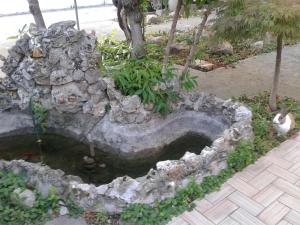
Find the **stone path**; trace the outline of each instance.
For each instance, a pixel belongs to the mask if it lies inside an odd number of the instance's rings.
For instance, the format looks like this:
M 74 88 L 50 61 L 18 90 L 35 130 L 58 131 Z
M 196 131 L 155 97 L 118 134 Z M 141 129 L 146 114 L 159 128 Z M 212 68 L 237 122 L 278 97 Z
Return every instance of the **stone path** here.
M 300 225 L 300 133 L 292 139 L 286 141 L 263 157 L 258 160 L 255 164 L 249 166 L 229 180 L 223 185 L 220 191 L 209 194 L 204 199 L 195 201 L 196 207 L 193 211 L 184 213 L 178 217 L 173 219 L 168 225 L 211 225 L 215 224 L 226 225 L 261 225 L 265 224 L 270 225 Z

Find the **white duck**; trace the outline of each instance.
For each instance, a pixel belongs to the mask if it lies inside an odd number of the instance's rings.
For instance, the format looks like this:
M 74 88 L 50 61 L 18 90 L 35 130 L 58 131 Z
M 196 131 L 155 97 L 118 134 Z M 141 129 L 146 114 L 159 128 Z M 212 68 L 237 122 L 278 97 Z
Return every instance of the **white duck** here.
M 293 114 L 288 112 L 286 109 L 282 109 L 275 117 L 273 120 L 273 125 L 277 132 L 279 136 L 287 134 L 288 132 L 295 128 L 295 118 Z

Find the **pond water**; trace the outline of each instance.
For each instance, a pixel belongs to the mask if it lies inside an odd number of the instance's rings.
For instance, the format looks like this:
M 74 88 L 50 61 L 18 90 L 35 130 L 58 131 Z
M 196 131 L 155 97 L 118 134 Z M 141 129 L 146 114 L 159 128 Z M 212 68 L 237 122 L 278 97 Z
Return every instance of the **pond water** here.
M 109 154 L 96 148 L 96 157 L 84 160 L 84 157 L 89 156 L 89 146 L 70 138 L 52 134 L 46 135 L 42 138 L 42 143 L 38 144 L 34 135 L 23 135 L 8 137 L 0 139 L 0 159 L 10 160 L 17 159 L 23 159 L 30 162 L 42 162 L 54 169 L 61 169 L 67 174 L 79 176 L 84 181 L 88 183 L 93 183 L 98 185 L 111 182 L 114 178 L 127 175 L 133 178 L 139 177 L 145 175 L 151 168 L 155 168 L 156 162 L 170 159 L 171 160 L 178 159 L 182 157 L 186 151 L 193 152 L 199 154 L 205 146 L 210 146 L 212 142 L 209 138 L 193 133 L 189 133 L 184 136 L 176 140 L 163 148 L 157 156 L 146 159 L 131 161 L 121 159 L 114 155 Z

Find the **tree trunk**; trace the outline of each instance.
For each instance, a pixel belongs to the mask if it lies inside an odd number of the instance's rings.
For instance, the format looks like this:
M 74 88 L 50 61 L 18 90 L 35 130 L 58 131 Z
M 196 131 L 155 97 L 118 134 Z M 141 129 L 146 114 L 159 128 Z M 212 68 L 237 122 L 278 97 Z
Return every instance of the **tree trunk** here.
M 173 42 L 175 36 L 176 28 L 179 17 L 180 12 L 183 0 L 178 0 L 172 24 L 168 39 L 167 45 L 165 49 L 163 61 L 163 69 L 162 73 L 165 73 L 166 66 L 167 66 L 170 53 L 171 46 Z
M 141 58 L 145 56 L 145 51 L 144 44 L 143 31 L 142 24 L 143 16 L 141 12 L 137 9 L 131 11 L 129 11 L 127 15 L 128 15 L 128 20 L 131 32 L 132 46 L 131 56 L 136 59 Z
M 129 24 L 130 37 L 131 41 L 131 57 L 136 59 L 141 58 L 145 56 L 145 50 L 144 45 L 143 30 L 142 25 L 143 19 L 143 15 L 140 8 L 140 4 L 139 0 L 120 0 L 118 1 L 122 1 L 122 6 L 124 10 L 124 14 L 125 14 L 127 18 L 126 24 L 123 18 L 123 31 L 124 31 L 127 38 L 128 34 L 128 30 L 127 32 L 126 27 Z
M 33 15 L 35 22 L 38 28 L 46 28 L 46 26 L 40 9 L 38 0 L 26 0 L 28 1 L 30 13 Z
M 277 102 L 276 100 L 278 92 L 279 81 L 281 64 L 282 53 L 283 45 L 283 35 L 279 34 L 277 38 L 277 51 L 276 60 L 275 71 L 273 80 L 273 84 L 271 94 L 269 100 L 269 105 L 272 111 L 275 111 L 277 108 Z
M 192 46 L 190 50 L 189 56 L 187 57 L 184 69 L 181 76 L 184 76 L 188 71 L 195 54 L 198 48 L 198 45 L 204 29 L 210 13 L 211 12 L 207 11 L 204 14 L 204 16 L 201 23 L 199 25 L 197 29 L 197 31 L 194 37 L 193 45 Z
M 77 29 L 80 30 L 79 18 L 78 13 L 77 0 L 74 0 L 75 15 L 76 17 Z
M 123 6 L 122 0 L 120 0 L 118 1 L 117 10 L 117 14 L 119 26 L 123 31 L 125 35 L 127 43 L 130 44 L 131 42 L 131 33 L 130 29 L 128 25 L 127 16 L 125 10 Z

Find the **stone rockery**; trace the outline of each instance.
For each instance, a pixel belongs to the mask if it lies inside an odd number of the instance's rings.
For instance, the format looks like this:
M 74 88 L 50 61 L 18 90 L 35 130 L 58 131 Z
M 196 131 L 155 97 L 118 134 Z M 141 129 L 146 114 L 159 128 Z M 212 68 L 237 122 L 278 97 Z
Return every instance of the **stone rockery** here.
M 97 41 L 95 37 L 84 32 L 74 29 L 75 22 L 70 21 L 53 24 L 46 30 L 38 30 L 31 26 L 28 35 L 24 35 L 9 51 L 8 57 L 4 59 L 2 70 L 8 75 L 0 81 L 0 138 L 8 136 L 33 132 L 33 123 L 29 108 L 29 103 L 31 99 L 39 103 L 48 110 L 48 132 L 56 133 L 73 138 L 94 146 L 96 150 L 101 149 L 128 159 L 137 159 L 147 157 L 159 152 L 161 148 L 189 132 L 193 132 L 207 136 L 213 141 L 212 145 L 204 148 L 199 155 L 187 152 L 181 159 L 158 162 L 155 169 L 151 169 L 145 176 L 134 179 L 127 176 L 117 178 L 110 183 L 99 186 L 83 183 L 79 177 L 64 174 L 62 170 L 54 170 L 46 166 L 30 163 L 20 160 L 9 161 L 0 160 L 0 169 L 9 169 L 16 173 L 26 171 L 28 181 L 38 189 L 42 194 L 47 195 L 51 187 L 55 187 L 59 195 L 68 196 L 84 208 L 96 211 L 104 210 L 110 213 L 117 213 L 130 203 L 143 203 L 152 204 L 156 201 L 174 196 L 177 189 L 188 184 L 189 176 L 194 176 L 199 183 L 205 176 L 216 174 L 227 166 L 226 162 L 227 156 L 241 140 L 250 138 L 252 134 L 251 122 L 252 116 L 251 112 L 243 105 L 229 100 L 225 101 L 208 94 L 196 92 L 179 92 L 180 100 L 173 106 L 173 112 L 164 118 L 152 112 L 149 106 L 144 106 L 138 96 L 124 96 L 115 88 L 114 81 L 98 72 L 98 64 L 101 59 L 101 55 L 97 49 Z

